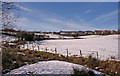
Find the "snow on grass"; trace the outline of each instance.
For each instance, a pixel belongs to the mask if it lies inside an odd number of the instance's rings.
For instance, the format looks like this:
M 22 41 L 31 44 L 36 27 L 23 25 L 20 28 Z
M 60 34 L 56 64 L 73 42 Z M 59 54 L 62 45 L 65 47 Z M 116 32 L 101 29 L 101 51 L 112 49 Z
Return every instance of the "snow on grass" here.
M 6 41 L 9 42 L 14 41 L 19 39 L 13 36 L 2 35 L 2 41 Z
M 103 60 L 105 60 L 111 57 L 111 56 L 115 56 L 117 59 L 118 53 L 118 35 L 108 35 L 104 36 L 96 35 L 91 35 L 89 36 L 82 36 L 80 37 L 85 39 L 75 39 L 61 40 L 63 39 L 59 40 L 44 40 L 44 44 L 40 45 L 39 46 L 40 49 L 39 51 L 44 51 L 46 48 L 47 46 L 48 51 L 46 52 L 50 52 L 54 53 L 55 48 L 57 49 L 57 53 L 61 54 L 66 56 L 67 54 L 66 48 L 67 50 L 68 48 L 69 56 L 73 55 L 77 55 L 80 56 L 80 50 L 81 50 L 84 57 L 88 57 L 88 55 L 93 54 L 93 56 L 95 56 L 96 58 L 97 54 L 96 52 L 98 52 L 98 57 Z M 33 47 L 37 50 L 38 48 L 38 45 L 37 44 L 33 44 L 36 45 L 37 45 L 37 46 Z M 32 49 L 32 44 L 29 44 L 30 49 Z M 27 48 L 27 45 L 25 45 L 25 48 Z
M 79 53 L 80 55 L 79 50 L 83 50 L 81 51 L 86 54 L 92 53 L 89 51 L 98 51 L 99 55 L 99 56 L 101 59 L 108 58 L 111 56 L 117 56 L 118 52 L 118 38 L 117 40 L 118 36 L 116 35 L 111 35 L 107 36 L 101 36 L 99 37 L 97 36 L 93 38 L 90 38 L 86 37 L 86 39 L 79 39 L 63 40 L 48 40 L 46 41 L 46 45 L 41 45 L 41 47 L 46 47 L 52 49 L 57 48 L 58 52 L 64 55 L 66 55 L 66 50 L 67 48 L 72 55 L 76 54 L 74 55 L 79 55 Z
M 65 36 L 54 34 L 45 34 L 50 37 L 48 38 L 74 38 L 70 36 Z
M 31 73 L 36 74 L 72 74 L 73 72 L 73 67 L 76 68 L 78 68 L 80 70 L 84 70 L 88 71 L 92 69 L 89 69 L 84 66 L 80 65 L 67 62 L 63 61 L 60 61 L 54 60 L 52 61 L 46 61 L 38 62 L 34 64 L 28 65 L 23 66 L 17 69 L 10 71 L 12 72 L 6 73 L 9 74 L 27 74 Z M 103 73 L 93 70 L 92 71 L 96 74 L 101 74 Z

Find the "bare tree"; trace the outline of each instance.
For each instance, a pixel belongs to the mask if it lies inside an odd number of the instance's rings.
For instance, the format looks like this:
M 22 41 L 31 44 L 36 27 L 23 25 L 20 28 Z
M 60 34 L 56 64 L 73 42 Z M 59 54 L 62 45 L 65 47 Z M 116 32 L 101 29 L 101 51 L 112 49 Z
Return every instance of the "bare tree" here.
M 16 2 L 2 2 L 2 26 L 3 30 L 5 28 L 11 29 L 15 28 L 16 24 L 17 19 L 18 21 L 19 15 L 19 7 L 20 3 Z
M 20 3 L 18 2 L 1 2 L 0 0 L 0 13 L 1 17 L 0 15 L 1 20 L 0 18 L 0 24 L 2 28 L 3 29 L 7 28 L 8 29 L 12 29 L 16 27 L 16 23 L 19 18 L 20 10 L 19 12 L 20 8 L 19 10 Z M 0 35 L 0 37 L 3 39 L 1 40 L 0 41 L 1 44 L 0 43 L 0 52 L 1 52 L 0 55 L 0 75 L 5 71 L 1 68 L 5 66 L 2 66 L 2 57 L 3 57 L 7 54 L 5 53 L 7 52 L 3 53 L 3 49 L 2 51 L 1 49 L 6 48 L 4 46 L 6 45 L 1 45 L 2 44 L 5 44 L 3 43 L 2 42 L 2 40 L 6 40 L 5 39 L 1 37 L 3 35 Z M 8 48 L 5 49 L 8 50 Z M 4 70 L 7 71 L 9 70 Z

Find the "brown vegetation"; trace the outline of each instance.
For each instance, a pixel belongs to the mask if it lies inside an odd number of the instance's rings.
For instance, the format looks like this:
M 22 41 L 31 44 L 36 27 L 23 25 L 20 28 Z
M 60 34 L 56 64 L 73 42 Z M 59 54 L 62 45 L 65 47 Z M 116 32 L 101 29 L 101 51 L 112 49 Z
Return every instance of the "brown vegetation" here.
M 107 61 L 102 61 L 98 59 L 94 58 L 91 56 L 87 57 L 89 58 L 80 57 L 76 57 L 70 56 L 72 57 L 66 57 L 62 55 L 45 52 L 39 51 L 27 50 L 29 49 L 24 50 L 20 50 L 17 48 L 12 48 L 7 46 L 7 48 L 3 47 L 5 48 L 2 48 L 3 57 L 2 55 L 3 61 L 2 59 L 3 63 L 3 69 L 2 69 L 4 74 L 5 72 L 6 74 L 6 69 L 12 70 L 13 69 L 18 68 L 24 65 L 36 63 L 36 62 L 41 61 L 57 60 L 70 62 L 73 63 L 83 65 L 89 68 L 97 70 L 102 72 L 106 74 L 108 74 L 114 76 L 119 76 L 120 74 L 120 62 L 118 62 L 114 60 L 110 61 L 106 60 Z
M 80 70 L 77 68 L 73 68 L 73 74 L 70 76 L 94 76 L 95 75 L 93 71 L 89 70 L 88 72 L 84 70 Z

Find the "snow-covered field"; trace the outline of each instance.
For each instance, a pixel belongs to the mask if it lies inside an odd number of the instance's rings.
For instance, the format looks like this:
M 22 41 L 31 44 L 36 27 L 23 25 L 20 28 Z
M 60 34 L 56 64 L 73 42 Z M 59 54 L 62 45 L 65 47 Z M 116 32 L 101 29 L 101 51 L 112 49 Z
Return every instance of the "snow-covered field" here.
M 118 35 L 109 35 L 105 36 L 95 35 L 92 35 L 88 36 L 80 36 L 80 38 L 85 38 L 83 39 L 73 39 L 61 40 L 63 39 L 59 40 L 44 40 L 42 45 L 40 44 L 36 44 L 34 43 L 33 45 L 38 45 L 36 46 L 35 47 L 35 49 L 38 50 L 38 46 L 39 46 L 40 50 L 38 51 L 44 51 L 46 48 L 47 46 L 48 52 L 53 52 L 54 54 L 54 50 L 55 48 L 57 49 L 57 53 L 61 54 L 66 56 L 67 54 L 66 49 L 68 49 L 69 55 L 69 56 L 73 55 L 77 55 L 80 56 L 80 49 L 82 52 L 83 56 L 87 57 L 88 56 L 91 54 L 93 54 L 93 56 L 97 56 L 96 53 L 97 51 L 98 53 L 98 57 L 103 60 L 110 58 L 111 56 L 115 56 L 117 59 L 118 53 Z M 32 48 L 32 44 L 29 44 L 28 47 L 29 49 L 33 49 Z M 25 44 L 25 48 L 27 48 L 27 44 Z
M 2 41 L 6 41 L 9 42 L 14 41 L 19 39 L 13 36 L 2 35 Z
M 28 74 L 32 72 L 34 74 L 72 74 L 73 72 L 73 67 L 76 68 L 78 68 L 80 70 L 84 70 L 88 71 L 91 70 L 96 74 L 104 74 L 102 73 L 97 71 L 87 68 L 84 66 L 80 65 L 67 62 L 62 61 L 58 61 L 54 60 L 52 61 L 46 61 L 38 62 L 34 64 L 28 65 L 23 66 L 17 69 L 10 71 L 12 72 L 6 73 L 9 74 Z
M 45 34 L 50 37 L 48 38 L 72 38 L 74 37 L 68 36 L 63 36 L 55 34 Z
M 99 56 L 100 59 L 104 60 L 110 58 L 110 56 L 115 56 L 117 59 L 118 53 L 118 35 L 110 35 L 104 36 L 96 35 L 92 35 L 90 36 L 80 36 L 80 38 L 85 38 L 83 39 L 67 39 L 61 40 L 63 39 L 59 40 L 46 40 L 34 43 L 30 44 L 29 43 L 24 45 L 25 47 L 24 49 L 28 48 L 29 49 L 33 49 L 34 46 L 34 50 L 41 51 L 45 51 L 47 46 L 47 52 L 50 52 L 55 53 L 55 48 L 57 49 L 57 53 L 61 54 L 66 56 L 67 54 L 66 48 L 67 50 L 68 48 L 69 56 L 73 55 L 77 55 L 80 56 L 80 49 L 82 52 L 83 56 L 87 57 L 88 56 L 91 54 L 94 54 L 92 55 L 96 56 L 96 52 L 98 52 Z M 43 62 L 38 62 L 34 64 L 28 65 L 23 66 L 17 69 L 13 70 L 7 74 L 27 74 L 31 72 L 31 73 L 38 74 L 69 74 L 73 73 L 73 67 L 76 67 L 80 69 L 80 70 L 82 69 L 89 70 L 91 70 L 81 65 L 71 63 L 62 61 L 41 61 Z M 94 70 L 93 70 L 95 74 L 100 74 L 102 73 Z M 16 38 L 12 38 L 13 41 Z

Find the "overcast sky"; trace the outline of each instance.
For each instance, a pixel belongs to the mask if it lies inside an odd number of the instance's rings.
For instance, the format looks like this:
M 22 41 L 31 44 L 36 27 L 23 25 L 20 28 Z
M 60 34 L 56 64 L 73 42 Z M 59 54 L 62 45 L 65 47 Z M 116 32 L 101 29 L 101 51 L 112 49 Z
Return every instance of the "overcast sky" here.
M 18 8 L 21 8 L 20 19 L 17 25 L 22 27 L 20 28 L 23 30 L 31 30 L 42 31 L 52 31 L 69 30 L 94 30 L 99 29 L 103 30 L 105 29 L 110 30 L 114 29 L 117 30 L 118 26 L 118 3 L 116 2 L 68 2 L 48 2 L 24 2 L 20 3 L 23 4 Z

